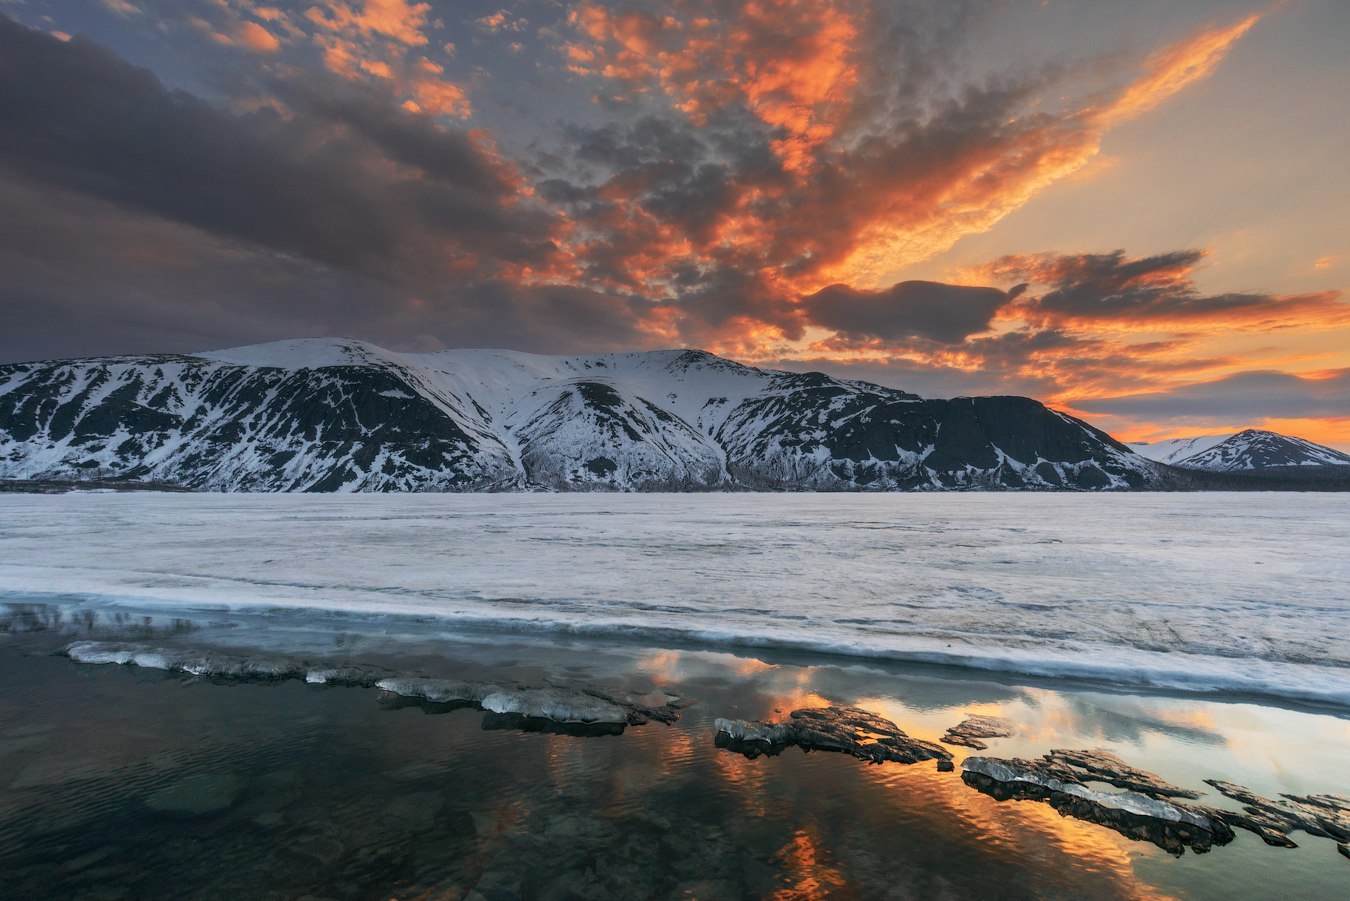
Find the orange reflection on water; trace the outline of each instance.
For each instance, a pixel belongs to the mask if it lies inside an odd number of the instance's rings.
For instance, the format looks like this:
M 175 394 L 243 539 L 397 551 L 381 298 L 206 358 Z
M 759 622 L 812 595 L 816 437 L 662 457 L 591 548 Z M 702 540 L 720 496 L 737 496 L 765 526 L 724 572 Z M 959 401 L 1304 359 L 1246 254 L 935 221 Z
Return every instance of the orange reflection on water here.
M 861 775 L 876 785 L 878 805 L 890 807 L 910 817 L 921 811 L 926 828 L 938 833 L 950 833 L 953 848 L 974 837 L 991 857 L 1005 857 L 1010 863 L 1035 858 L 1054 864 L 1054 868 L 1066 873 L 1093 873 L 1108 876 L 1124 896 L 1141 899 L 1165 899 L 1173 897 L 1143 882 L 1134 871 L 1131 855 L 1143 846 L 1107 828 L 1063 816 L 1048 805 L 1032 801 L 999 802 L 966 785 L 957 774 L 942 774 L 920 764 L 910 767 L 883 766 L 863 768 Z
M 676 651 L 660 651 L 648 654 L 639 660 L 637 666 L 638 671 L 649 677 L 656 685 L 667 685 L 679 680 L 681 673 L 681 654 Z
M 811 827 L 797 830 L 787 845 L 778 851 L 773 859 L 784 868 L 783 878 L 790 883 L 776 891 L 772 897 L 786 901 L 804 901 L 837 896 L 840 889 L 847 887 L 847 881 L 839 868 L 833 865 L 832 855 L 820 837 Z

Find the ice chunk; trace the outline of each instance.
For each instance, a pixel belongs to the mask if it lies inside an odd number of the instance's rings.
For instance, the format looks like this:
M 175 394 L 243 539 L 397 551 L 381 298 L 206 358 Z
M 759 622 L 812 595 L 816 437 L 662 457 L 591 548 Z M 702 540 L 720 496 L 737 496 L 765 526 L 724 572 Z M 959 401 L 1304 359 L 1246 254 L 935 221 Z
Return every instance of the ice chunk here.
M 771 745 L 785 744 L 788 739 L 788 727 L 784 724 L 746 721 L 717 718 L 715 722 L 715 729 L 720 734 L 724 734 L 734 741 L 743 742 L 761 742 Z
M 482 698 L 481 705 L 485 710 L 496 713 L 512 713 L 549 719 L 563 723 L 598 723 L 627 724 L 628 712 L 621 707 L 579 691 L 554 688 L 497 691 Z
M 377 682 L 375 687 L 404 697 L 424 700 L 433 703 L 446 703 L 461 702 L 473 704 L 479 704 L 487 694 L 491 694 L 500 688 L 496 684 L 458 680 L 409 677 L 383 679 Z

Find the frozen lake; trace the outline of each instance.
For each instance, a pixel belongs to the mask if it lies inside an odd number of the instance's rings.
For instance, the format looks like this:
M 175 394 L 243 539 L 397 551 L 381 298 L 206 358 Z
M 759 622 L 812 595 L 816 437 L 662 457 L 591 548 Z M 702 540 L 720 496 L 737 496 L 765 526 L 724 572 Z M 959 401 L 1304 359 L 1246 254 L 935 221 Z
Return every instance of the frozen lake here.
M 147 607 L 300 608 L 384 616 L 418 616 L 457 630 L 547 631 L 630 636 L 657 643 L 768 646 L 890 659 L 941 662 L 1030 674 L 1080 676 L 1127 684 L 1233 692 L 1350 706 L 1350 494 L 1163 494 L 367 495 L 363 496 L 139 494 L 0 495 L 0 601 L 67 601 Z

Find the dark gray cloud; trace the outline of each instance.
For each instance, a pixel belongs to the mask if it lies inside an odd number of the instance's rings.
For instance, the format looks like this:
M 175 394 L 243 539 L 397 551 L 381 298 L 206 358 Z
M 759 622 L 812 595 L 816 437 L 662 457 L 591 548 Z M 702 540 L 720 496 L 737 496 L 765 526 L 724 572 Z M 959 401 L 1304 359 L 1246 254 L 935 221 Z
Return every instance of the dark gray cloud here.
M 1040 255 L 1002 257 L 984 268 L 995 279 L 1032 281 L 1048 289 L 1020 305 L 1025 314 L 1046 322 L 1122 321 L 1139 323 L 1164 322 L 1244 321 L 1254 325 L 1277 327 L 1282 321 L 1313 315 L 1350 315 L 1350 311 L 1334 292 L 1286 297 L 1263 293 L 1202 294 L 1192 281 L 1192 273 L 1204 259 L 1204 250 L 1184 250 L 1130 259 L 1123 250 L 1100 254 Z
M 905 281 L 880 290 L 860 290 L 841 284 L 831 285 L 803 299 L 802 304 L 809 320 L 815 325 L 833 330 L 847 339 L 860 340 L 877 339 L 890 342 L 911 338 L 926 338 L 942 343 L 955 344 L 988 329 L 996 312 L 1021 291 L 1020 287 L 1007 293 L 996 288 L 961 286 L 924 281 Z
M 1199 423 L 1214 422 L 1251 421 L 1266 418 L 1342 418 L 1350 415 L 1350 368 L 1333 373 L 1330 377 L 1310 378 L 1274 371 L 1251 371 L 1167 391 L 1084 400 L 1079 405 L 1085 412 L 1145 418 L 1156 421 L 1174 419 Z
M 468 132 L 407 114 L 377 90 L 314 75 L 305 81 L 274 79 L 269 85 L 284 114 L 265 105 L 240 116 L 161 84 L 150 72 L 129 65 L 93 42 L 77 38 L 67 43 L 0 17 L 0 322 L 0 361 L 155 351 L 191 351 L 293 336 L 351 334 L 400 350 L 438 346 L 502 346 L 548 353 L 627 348 L 641 343 L 639 305 L 625 295 L 576 286 L 516 284 L 499 272 L 551 261 L 557 218 L 520 199 L 518 175 Z
M 505 347 L 544 353 L 629 349 L 639 344 L 637 309 L 629 298 L 568 286 L 522 286 L 499 280 L 432 283 L 413 288 L 315 263 L 157 217 L 150 217 L 77 192 L 5 178 L 0 174 L 0 362 L 123 353 L 188 352 L 290 337 L 353 335 L 399 351 L 451 346 Z
M 206 231 L 341 269 L 398 281 L 435 277 L 465 259 L 490 270 L 493 261 L 542 263 L 552 251 L 553 218 L 517 200 L 511 173 L 465 131 L 432 125 L 402 110 L 374 88 L 362 89 L 313 75 L 309 87 L 292 86 L 278 92 L 293 104 L 284 116 L 268 106 L 235 116 L 184 92 L 167 90 L 151 72 L 132 66 L 95 43 L 78 37 L 66 43 L 0 16 L 0 163 L 18 176 L 81 192 Z

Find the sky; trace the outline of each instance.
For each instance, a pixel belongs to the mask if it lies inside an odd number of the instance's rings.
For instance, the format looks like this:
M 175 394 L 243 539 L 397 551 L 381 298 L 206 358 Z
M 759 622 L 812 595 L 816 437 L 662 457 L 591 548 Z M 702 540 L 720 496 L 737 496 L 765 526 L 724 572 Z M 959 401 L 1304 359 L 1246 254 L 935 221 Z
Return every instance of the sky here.
M 346 335 L 405 352 L 479 346 L 568 354 L 695 346 L 751 364 L 859 378 L 931 396 L 1028 394 L 1132 441 L 1265 427 L 1350 450 L 1350 53 L 1350 4 L 1340 0 L 748 0 L 417 1 L 400 0 L 0 0 L 0 362 L 144 352 L 191 352 L 292 337 Z

